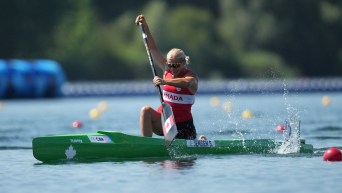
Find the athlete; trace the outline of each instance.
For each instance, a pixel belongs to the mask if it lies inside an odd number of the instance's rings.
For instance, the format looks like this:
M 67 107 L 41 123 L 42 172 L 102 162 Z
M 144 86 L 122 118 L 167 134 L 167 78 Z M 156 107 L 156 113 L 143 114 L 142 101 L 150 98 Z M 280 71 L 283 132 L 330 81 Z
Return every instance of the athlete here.
M 138 15 L 135 21 L 136 25 L 143 25 L 152 57 L 156 65 L 162 69 L 164 73 L 163 77 L 155 76 L 152 83 L 156 86 L 162 85 L 163 95 L 164 101 L 170 105 L 173 111 L 178 133 L 176 138 L 181 139 L 196 139 L 196 132 L 191 111 L 191 108 L 195 101 L 195 97 L 198 87 L 198 76 L 188 68 L 189 61 L 190 57 L 185 54 L 183 50 L 176 48 L 171 49 L 167 54 L 166 58 L 162 56 L 156 45 L 154 38 L 152 36 L 147 23 L 143 15 Z M 142 135 L 151 138 L 153 133 L 162 136 L 163 132 L 161 118 L 162 108 L 161 106 L 156 110 L 149 106 L 145 106 L 141 108 L 140 117 L 140 127 Z

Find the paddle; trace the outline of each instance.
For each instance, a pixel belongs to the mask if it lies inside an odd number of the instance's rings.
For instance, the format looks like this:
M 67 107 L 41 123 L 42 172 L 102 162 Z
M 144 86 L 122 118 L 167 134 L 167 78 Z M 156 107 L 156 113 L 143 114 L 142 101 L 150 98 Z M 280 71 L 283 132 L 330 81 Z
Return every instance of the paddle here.
M 162 107 L 162 114 L 161 118 L 164 136 L 166 144 L 167 147 L 171 145 L 172 142 L 178 133 L 176 124 L 175 123 L 174 117 L 172 109 L 170 105 L 164 102 L 162 92 L 160 85 L 157 86 L 159 94 Z M 149 60 L 152 72 L 154 76 L 154 77 L 158 75 L 157 74 L 150 51 L 147 40 L 147 36 L 144 29 L 143 25 L 140 23 L 139 25 L 142 32 L 142 35 L 147 53 Z

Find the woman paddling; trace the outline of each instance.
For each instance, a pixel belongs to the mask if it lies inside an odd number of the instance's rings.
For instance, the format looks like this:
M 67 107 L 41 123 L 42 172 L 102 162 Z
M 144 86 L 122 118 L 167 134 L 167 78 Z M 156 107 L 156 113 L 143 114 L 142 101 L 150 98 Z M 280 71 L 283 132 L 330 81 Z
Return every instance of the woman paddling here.
M 153 80 L 154 86 L 163 85 L 163 100 L 172 107 L 178 132 L 176 138 L 183 139 L 196 139 L 196 132 L 191 111 L 191 108 L 194 103 L 198 85 L 198 76 L 189 69 L 188 70 L 189 58 L 181 49 L 174 48 L 169 51 L 166 58 L 164 58 L 158 49 L 143 15 L 138 15 L 135 21 L 136 25 L 143 25 L 146 33 L 150 51 L 154 61 L 164 72 L 163 78 L 156 76 Z M 156 110 L 149 106 L 145 106 L 141 108 L 140 117 L 140 127 L 142 135 L 151 138 L 153 133 L 162 136 L 163 132 L 161 120 L 161 116 L 162 110 L 161 106 Z

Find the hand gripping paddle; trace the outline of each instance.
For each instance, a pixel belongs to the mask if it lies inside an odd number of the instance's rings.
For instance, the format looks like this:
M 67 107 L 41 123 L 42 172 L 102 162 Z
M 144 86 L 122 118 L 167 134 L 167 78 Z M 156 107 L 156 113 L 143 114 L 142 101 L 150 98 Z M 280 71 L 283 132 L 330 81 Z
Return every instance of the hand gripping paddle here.
M 168 104 L 164 102 L 162 92 L 160 85 L 157 86 L 159 93 L 160 99 L 162 107 L 162 114 L 161 119 L 166 146 L 170 146 L 177 134 L 178 133 L 176 124 L 174 118 L 173 112 L 171 106 Z M 140 23 L 139 25 L 142 32 L 142 35 L 147 53 L 149 60 L 152 72 L 154 76 L 157 76 L 157 74 L 150 51 L 148 44 L 147 37 L 146 33 L 145 33 L 143 25 Z

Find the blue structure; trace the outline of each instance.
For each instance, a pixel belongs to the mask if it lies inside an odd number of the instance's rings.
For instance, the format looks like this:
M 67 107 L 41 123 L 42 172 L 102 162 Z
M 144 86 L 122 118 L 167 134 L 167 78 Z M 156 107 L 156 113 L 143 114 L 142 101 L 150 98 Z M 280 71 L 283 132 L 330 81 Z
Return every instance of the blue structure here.
M 8 86 L 8 84 L 9 70 L 5 61 L 1 60 L 0 61 L 0 98 L 3 98 L 6 94 Z
M 63 71 L 59 64 L 52 60 L 43 59 L 31 60 L 26 60 L 13 59 L 9 60 L 0 60 L 0 98 L 5 98 L 9 99 L 14 98 L 38 98 L 53 97 L 57 97 L 63 95 L 61 90 L 65 80 L 65 76 Z

